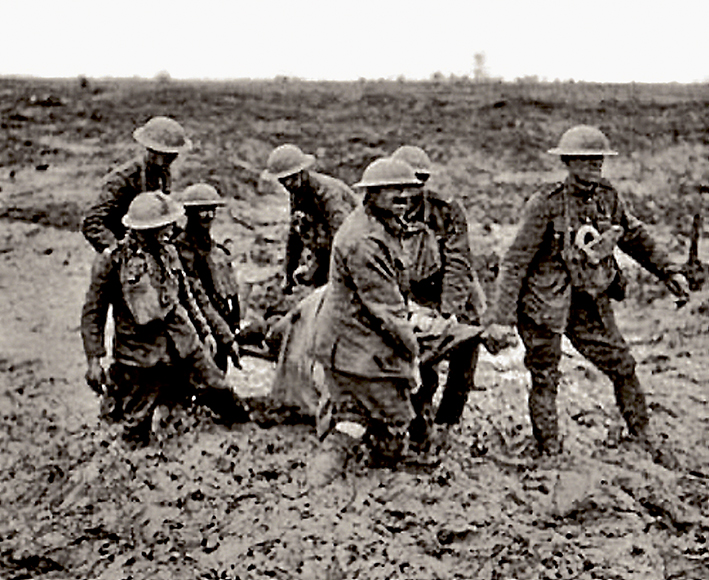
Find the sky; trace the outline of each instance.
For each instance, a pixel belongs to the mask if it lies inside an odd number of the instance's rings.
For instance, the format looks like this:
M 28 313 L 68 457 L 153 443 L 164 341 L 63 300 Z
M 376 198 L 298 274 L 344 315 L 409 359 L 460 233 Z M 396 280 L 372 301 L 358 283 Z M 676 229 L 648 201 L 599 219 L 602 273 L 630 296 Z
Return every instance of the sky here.
M 597 0 L 590 2 L 575 0 L 502 0 L 483 2 L 475 0 L 248 0 L 124 0 L 107 2 L 103 0 L 0 0 L 0 16 L 4 25 L 0 40 L 0 75 L 52 77 L 153 77 L 165 70 L 172 78 L 223 79 L 294 77 L 315 80 L 397 79 L 429 79 L 436 71 L 446 76 L 473 76 L 476 53 L 484 53 L 487 75 L 510 81 L 531 75 L 548 81 L 567 80 L 606 82 L 701 82 L 709 80 L 709 3 L 705 0 Z

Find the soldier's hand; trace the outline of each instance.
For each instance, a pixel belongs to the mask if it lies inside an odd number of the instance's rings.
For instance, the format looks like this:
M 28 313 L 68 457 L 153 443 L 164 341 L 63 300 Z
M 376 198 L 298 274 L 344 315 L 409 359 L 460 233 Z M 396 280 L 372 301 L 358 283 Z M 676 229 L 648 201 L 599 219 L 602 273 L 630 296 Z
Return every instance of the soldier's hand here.
M 211 357 L 215 356 L 217 352 L 217 343 L 214 337 L 210 334 L 205 337 L 204 342 L 206 348 Z
M 690 295 L 689 284 L 683 274 L 675 273 L 666 280 L 665 283 L 667 287 L 677 299 L 677 304 L 682 306 L 688 302 Z
M 85 379 L 89 387 L 97 393 L 102 395 L 103 391 L 103 386 L 106 381 L 106 376 L 99 357 L 92 357 L 88 359 L 88 366 Z
M 234 341 L 231 346 L 230 350 L 229 355 L 235 367 L 239 369 L 242 369 L 240 358 L 240 350 L 238 342 Z
M 504 349 L 515 346 L 518 341 L 516 332 L 513 326 L 493 323 L 488 326 L 482 333 L 481 338 L 483 344 L 490 354 L 495 355 L 499 354 Z

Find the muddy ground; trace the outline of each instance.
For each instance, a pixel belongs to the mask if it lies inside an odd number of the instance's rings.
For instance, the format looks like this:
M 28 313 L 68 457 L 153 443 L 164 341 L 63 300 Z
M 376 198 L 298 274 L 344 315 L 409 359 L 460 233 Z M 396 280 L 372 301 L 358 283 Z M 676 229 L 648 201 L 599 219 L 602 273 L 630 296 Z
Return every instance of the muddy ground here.
M 294 81 L 205 85 L 145 82 L 1 80 L 0 176 L 0 578 L 191 579 L 195 578 L 412 579 L 704 579 L 709 577 L 709 291 L 700 291 L 680 310 L 662 288 L 628 264 L 631 296 L 617 307 L 619 323 L 633 349 L 652 412 L 652 426 L 679 460 L 678 469 L 664 469 L 627 441 L 608 381 L 567 346 L 558 406 L 566 451 L 558 461 L 531 462 L 524 453 L 530 430 L 525 404 L 528 381 L 519 349 L 480 361 L 477 381 L 483 390 L 472 393 L 461 423 L 443 438 L 443 450 L 432 464 L 356 473 L 319 491 L 308 490 L 304 473 L 318 441 L 308 424 L 218 426 L 203 409 L 188 409 L 177 415 L 149 449 L 130 451 L 117 440 L 117 428 L 99 420 L 98 399 L 84 383 L 85 362 L 79 332 L 80 313 L 93 253 L 77 231 L 81 211 L 94 196 L 102 174 L 139 151 L 129 134 L 152 115 L 171 114 L 185 125 L 196 143 L 195 151 L 176 162 L 176 187 L 206 179 L 230 197 L 216 232 L 236 247 L 248 319 L 264 296 L 260 282 L 281 266 L 287 215 L 286 198 L 258 178 L 271 147 L 291 140 L 319 157 L 321 169 L 352 183 L 373 158 L 409 141 L 425 146 L 435 162 L 437 187 L 463 200 L 471 223 L 471 237 L 483 278 L 511 235 L 522 203 L 536 188 L 559 177 L 559 167 L 543 153 L 571 123 L 586 122 L 602 126 L 622 153 L 606 170 L 678 262 L 686 260 L 690 215 L 700 202 L 709 149 L 709 89 L 701 86 L 543 86 L 370 83 L 304 85 Z M 248 358 L 239 379 L 239 391 L 255 396 L 268 390 L 272 369 L 267 362 Z

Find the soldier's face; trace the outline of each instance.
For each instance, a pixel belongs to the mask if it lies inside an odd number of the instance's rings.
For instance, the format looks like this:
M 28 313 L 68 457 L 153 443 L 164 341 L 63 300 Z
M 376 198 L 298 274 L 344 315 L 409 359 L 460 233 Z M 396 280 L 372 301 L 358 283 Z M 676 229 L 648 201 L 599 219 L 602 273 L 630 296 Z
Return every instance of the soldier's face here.
M 389 187 L 383 187 L 379 189 L 375 196 L 375 204 L 382 209 L 398 218 L 402 220 L 412 206 L 415 198 L 422 192 L 419 187 L 403 187 L 391 186 Z
M 202 207 L 198 209 L 189 210 L 188 215 L 188 221 L 199 224 L 202 228 L 209 229 L 216 215 L 216 207 Z
M 302 170 L 300 172 L 280 178 L 278 181 L 289 191 L 294 191 L 298 189 L 302 186 L 304 175 Z
M 602 176 L 602 169 L 604 160 L 603 156 L 590 156 L 586 157 L 570 157 L 565 160 L 570 175 L 583 183 L 598 183 Z
M 169 243 L 173 240 L 175 233 L 175 227 L 173 223 L 160 227 L 147 229 L 145 230 L 138 230 L 138 237 L 145 245 L 150 246 L 164 245 Z
M 148 150 L 148 162 L 153 165 L 159 167 L 163 169 L 167 169 L 176 159 L 178 155 L 177 153 L 167 153 L 159 152 L 149 149 Z

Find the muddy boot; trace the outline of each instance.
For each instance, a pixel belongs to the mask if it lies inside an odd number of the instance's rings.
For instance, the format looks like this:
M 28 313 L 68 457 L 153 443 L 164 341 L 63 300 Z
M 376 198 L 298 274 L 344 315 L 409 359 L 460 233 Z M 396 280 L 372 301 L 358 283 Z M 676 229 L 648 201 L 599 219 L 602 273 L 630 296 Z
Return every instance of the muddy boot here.
M 214 422 L 230 427 L 237 424 L 247 422 L 251 419 L 249 413 L 236 395 L 229 388 L 210 388 L 202 389 L 197 396 L 197 403 L 206 406 L 214 413 Z
M 669 470 L 676 470 L 680 468 L 680 463 L 672 451 L 652 433 L 650 428 L 647 426 L 632 437 L 633 441 L 638 444 L 641 448 L 649 454 L 653 462 Z
M 611 376 L 614 387 L 614 391 L 616 402 L 632 436 L 637 437 L 646 433 L 649 425 L 649 417 L 645 397 L 637 377 L 634 373 L 628 376 Z
M 364 426 L 356 425 L 360 429 L 350 430 L 353 434 L 349 434 L 337 429 L 339 425 L 325 437 L 320 449 L 309 464 L 307 470 L 308 485 L 312 488 L 320 488 L 345 475 L 348 462 L 355 456 L 358 447 L 361 442 L 364 431 Z
M 401 426 L 387 425 L 383 423 L 376 423 L 371 426 L 368 434 L 369 458 L 369 465 L 373 468 L 395 468 L 400 461 L 404 458 L 407 445 L 407 430 Z

